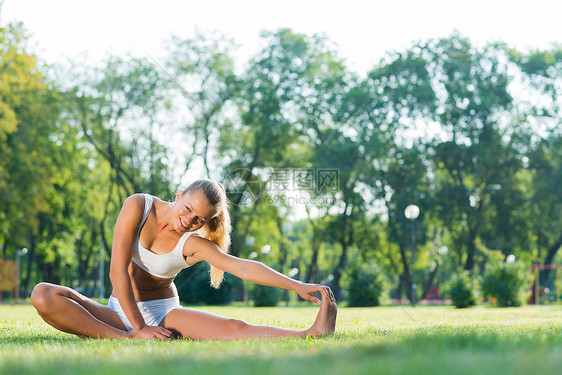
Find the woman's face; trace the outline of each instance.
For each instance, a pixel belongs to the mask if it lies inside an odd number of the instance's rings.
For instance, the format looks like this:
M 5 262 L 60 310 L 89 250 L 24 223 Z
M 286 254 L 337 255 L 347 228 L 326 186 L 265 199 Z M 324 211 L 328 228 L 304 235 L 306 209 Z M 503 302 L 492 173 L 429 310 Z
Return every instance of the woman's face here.
M 174 227 L 176 231 L 182 233 L 195 231 L 199 229 L 209 220 L 215 215 L 214 208 L 209 203 L 204 193 L 200 190 L 195 190 L 184 194 L 180 191 L 176 196 L 174 221 Z

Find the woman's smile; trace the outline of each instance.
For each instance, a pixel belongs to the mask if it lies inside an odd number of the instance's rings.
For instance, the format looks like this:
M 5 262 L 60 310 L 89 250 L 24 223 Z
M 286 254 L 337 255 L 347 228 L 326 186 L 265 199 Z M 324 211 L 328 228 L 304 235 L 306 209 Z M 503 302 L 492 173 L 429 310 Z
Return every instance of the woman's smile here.
M 191 229 L 186 225 L 185 225 L 181 217 L 178 219 L 180 219 L 180 223 L 183 229 L 187 230 Z

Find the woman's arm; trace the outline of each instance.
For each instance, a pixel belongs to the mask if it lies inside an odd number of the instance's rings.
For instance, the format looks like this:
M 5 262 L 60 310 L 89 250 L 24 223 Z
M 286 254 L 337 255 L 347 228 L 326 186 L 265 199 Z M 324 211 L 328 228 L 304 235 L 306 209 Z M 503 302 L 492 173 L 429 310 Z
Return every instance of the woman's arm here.
M 137 235 L 138 228 L 142 220 L 144 209 L 144 197 L 141 195 L 133 195 L 128 197 L 123 205 L 115 226 L 112 251 L 110 271 L 110 277 L 115 293 L 124 312 L 132 326 L 135 336 L 141 338 L 166 338 L 171 337 L 171 332 L 161 327 L 151 327 L 146 325 L 135 301 L 131 280 L 128 272 L 128 268 L 131 263 L 134 245 Z
M 258 284 L 286 289 L 295 291 L 304 299 L 320 304 L 320 300 L 312 295 L 316 292 L 320 292 L 323 297 L 335 302 L 333 294 L 329 287 L 316 284 L 309 284 L 298 281 L 288 277 L 276 271 L 264 264 L 256 261 L 239 258 L 222 252 L 214 243 L 204 238 L 193 236 L 186 241 L 186 252 L 191 253 L 193 258 L 205 261 L 217 268 L 234 275 L 246 281 Z

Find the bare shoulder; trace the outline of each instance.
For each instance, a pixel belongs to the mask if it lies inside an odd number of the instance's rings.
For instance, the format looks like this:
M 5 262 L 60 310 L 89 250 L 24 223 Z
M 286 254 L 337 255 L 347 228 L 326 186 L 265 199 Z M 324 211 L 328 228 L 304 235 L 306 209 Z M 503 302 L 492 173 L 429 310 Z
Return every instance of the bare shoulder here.
M 218 247 L 211 241 L 206 238 L 201 236 L 199 232 L 193 232 L 186 241 L 184 247 L 184 253 L 186 249 L 188 253 L 195 253 L 199 249 L 203 249 L 211 247 Z
M 142 219 L 144 208 L 145 202 L 143 194 L 133 194 L 128 197 L 123 204 L 119 217 L 123 220 L 127 221 L 140 222 Z
M 183 251 L 187 264 L 192 265 L 199 262 L 204 261 L 217 268 L 230 273 L 234 274 L 239 277 L 243 274 L 240 271 L 248 261 L 226 253 L 222 252 L 220 248 L 213 242 L 199 235 L 194 234 L 187 239 Z
M 195 232 L 189 236 L 184 245 L 183 251 L 183 255 L 187 258 L 192 262 L 195 263 L 199 261 L 208 259 L 213 253 L 218 252 L 220 253 L 220 250 L 216 244 L 209 240 L 201 236 L 198 232 Z
M 132 251 L 132 244 L 136 237 L 139 225 L 142 220 L 144 208 L 144 198 L 142 194 L 135 194 L 128 197 L 123 204 L 115 225 L 113 240 L 113 254 L 130 254 Z
M 125 201 L 125 204 L 131 204 L 131 203 L 135 204 L 144 205 L 144 194 L 140 193 L 136 193 L 127 197 Z

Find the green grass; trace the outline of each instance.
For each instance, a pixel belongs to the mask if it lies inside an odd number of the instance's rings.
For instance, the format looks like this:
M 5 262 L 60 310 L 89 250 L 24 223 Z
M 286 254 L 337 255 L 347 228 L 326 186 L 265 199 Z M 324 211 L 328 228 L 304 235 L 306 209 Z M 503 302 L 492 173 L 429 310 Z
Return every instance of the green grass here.
M 252 340 L 232 342 L 178 340 L 174 341 L 110 340 L 81 339 L 52 329 L 41 320 L 30 305 L 0 305 L 0 374 L 36 373 L 41 374 L 180 374 L 193 373 L 205 375 L 254 374 L 460 374 L 560 374 L 562 370 L 562 306 L 531 306 L 501 309 L 483 306 L 465 310 L 441 306 L 419 307 L 340 308 L 336 333 L 330 337 L 318 339 L 300 339 Z M 314 306 L 266 308 L 230 307 L 201 307 L 204 310 L 258 324 L 270 324 L 293 328 L 305 328 L 313 321 L 317 311 Z

